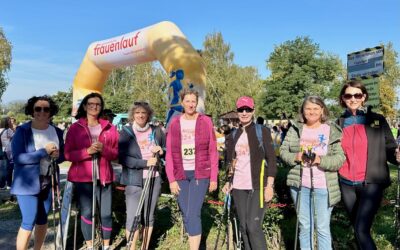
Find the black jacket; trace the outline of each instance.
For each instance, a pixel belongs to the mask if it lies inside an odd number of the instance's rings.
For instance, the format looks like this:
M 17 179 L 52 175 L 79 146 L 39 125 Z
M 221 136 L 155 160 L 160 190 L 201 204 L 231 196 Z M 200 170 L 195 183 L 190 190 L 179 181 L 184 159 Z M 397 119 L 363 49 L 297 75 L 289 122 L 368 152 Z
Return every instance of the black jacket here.
M 254 122 L 245 128 L 247 133 L 249 145 L 250 153 L 251 174 L 252 182 L 253 189 L 259 189 L 260 183 L 260 177 L 262 160 L 266 158 L 266 168 L 264 176 L 264 188 L 267 184 L 267 176 L 275 177 L 277 172 L 276 159 L 275 152 L 273 148 L 271 134 L 269 129 L 263 126 L 262 130 L 262 134 L 264 149 L 264 156 L 261 147 L 259 147 L 259 143 L 256 132 L 256 128 Z M 234 133 L 230 133 L 226 143 L 227 153 L 227 163 L 231 163 L 235 156 L 235 147 L 238 140 L 243 132 L 242 127 L 235 133 L 235 138 L 232 138 Z
M 394 164 L 398 164 L 395 156 L 395 152 L 397 145 L 389 126 L 384 116 L 381 115 L 368 110 L 366 114 L 366 122 L 365 127 L 368 143 L 366 175 L 365 183 L 372 183 L 381 184 L 388 187 L 390 184 L 390 174 L 387 162 L 388 161 Z M 344 118 L 350 113 L 346 112 L 338 119 L 338 123 L 343 129 Z
M 122 166 L 122 172 L 121 176 L 120 183 L 124 185 L 141 186 L 143 185 L 143 169 L 147 167 L 147 160 L 143 160 L 140 149 L 133 131 L 131 123 L 127 126 L 121 130 L 119 140 L 119 152 L 118 154 L 119 158 L 119 162 Z M 160 127 L 155 127 L 151 125 L 151 129 L 155 134 L 155 140 L 157 144 L 163 149 L 165 155 L 165 135 Z M 129 130 L 131 133 L 130 135 L 126 130 L 125 132 L 125 128 Z

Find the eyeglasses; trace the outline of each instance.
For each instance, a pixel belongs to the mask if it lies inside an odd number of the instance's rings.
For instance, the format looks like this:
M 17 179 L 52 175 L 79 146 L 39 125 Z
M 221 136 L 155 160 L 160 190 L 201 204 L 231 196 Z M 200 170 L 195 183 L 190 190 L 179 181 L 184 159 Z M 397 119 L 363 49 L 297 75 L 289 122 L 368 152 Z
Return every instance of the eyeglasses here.
M 149 105 L 148 102 L 142 101 L 136 101 L 135 100 L 134 105 L 142 105 L 146 106 Z
M 345 93 L 347 94 L 342 95 L 343 98 L 347 100 L 353 99 L 351 98 L 354 97 L 356 99 L 362 99 L 364 95 L 363 93 L 359 93 L 353 94 Z
M 37 113 L 41 112 L 48 113 L 50 112 L 50 107 L 43 107 L 38 106 L 34 107 L 34 112 L 39 112 Z
M 95 108 L 103 106 L 100 104 L 102 103 L 87 103 L 87 106 L 91 108 Z
M 252 111 L 255 110 L 248 107 L 243 107 L 245 108 L 238 108 L 237 111 L 239 113 L 243 113 L 245 111 L 248 113 L 254 112 Z

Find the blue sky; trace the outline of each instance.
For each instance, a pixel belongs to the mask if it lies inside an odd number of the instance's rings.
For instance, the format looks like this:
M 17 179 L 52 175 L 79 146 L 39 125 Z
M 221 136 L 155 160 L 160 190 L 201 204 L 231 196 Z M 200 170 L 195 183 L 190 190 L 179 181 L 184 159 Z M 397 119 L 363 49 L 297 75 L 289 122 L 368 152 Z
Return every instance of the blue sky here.
M 133 31 L 166 20 L 174 22 L 183 32 L 195 48 L 200 49 L 206 35 L 216 31 L 221 31 L 226 42 L 230 44 L 235 56 L 235 62 L 243 66 L 256 66 L 264 79 L 269 75 L 265 61 L 276 45 L 300 36 L 309 36 L 325 51 L 339 56 L 344 64 L 348 53 L 385 43 L 392 42 L 396 51 L 400 52 L 400 1 L 392 0 L 316 0 L 246 1 L 189 1 L 91 1 L 87 0 L 83 1 L 28 1 L 14 0 L 2 2 L 0 14 L 0 24 L 9 40 L 13 45 L 13 58 L 11 70 L 8 74 L 10 84 L 2 98 L 3 103 L 18 100 L 25 100 L 33 95 L 51 94 L 66 90 L 70 87 L 89 44 L 94 41 L 101 40 Z

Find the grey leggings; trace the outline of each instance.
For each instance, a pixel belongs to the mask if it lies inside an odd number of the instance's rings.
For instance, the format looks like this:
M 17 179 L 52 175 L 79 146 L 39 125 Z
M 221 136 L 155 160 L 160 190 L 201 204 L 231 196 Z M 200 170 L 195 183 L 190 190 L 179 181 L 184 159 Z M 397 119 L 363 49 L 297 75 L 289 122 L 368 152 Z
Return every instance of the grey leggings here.
M 154 222 L 154 213 L 161 190 L 161 177 L 157 176 L 159 177 L 152 178 L 149 189 L 148 194 L 145 198 L 144 204 L 143 208 L 141 212 L 141 222 L 145 227 L 153 226 Z M 126 210 L 127 217 L 126 224 L 126 230 L 131 231 L 132 226 L 137 210 L 139 203 L 140 198 L 143 188 L 140 186 L 126 186 L 125 190 L 126 204 Z M 143 179 L 143 183 L 145 183 L 146 179 Z M 151 199 L 149 203 L 149 196 Z

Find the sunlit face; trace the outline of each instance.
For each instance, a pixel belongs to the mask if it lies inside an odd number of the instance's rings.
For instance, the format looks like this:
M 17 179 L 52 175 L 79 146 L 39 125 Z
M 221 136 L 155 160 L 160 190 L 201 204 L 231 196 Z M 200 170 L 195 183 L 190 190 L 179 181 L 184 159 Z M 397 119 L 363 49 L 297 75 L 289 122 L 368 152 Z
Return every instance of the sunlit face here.
M 192 115 L 196 113 L 197 102 L 197 98 L 196 95 L 192 94 L 189 94 L 185 95 L 181 103 L 184 109 L 184 112 L 189 115 Z
M 237 113 L 239 118 L 240 123 L 243 125 L 245 125 L 249 123 L 253 120 L 253 116 L 255 112 L 255 110 L 248 107 L 242 107 L 237 109 Z
M 93 116 L 97 118 L 100 113 L 102 107 L 101 103 L 101 99 L 98 97 L 91 97 L 93 98 L 89 98 L 86 105 L 84 105 L 84 109 L 86 112 L 88 116 Z
M 323 108 L 317 104 L 307 101 L 304 106 L 303 109 L 303 114 L 306 120 L 307 125 L 313 125 L 320 122 L 323 114 Z
M 148 116 L 149 117 L 147 112 L 143 107 L 139 107 L 135 109 L 133 116 L 135 122 L 138 126 L 143 127 L 145 126 L 148 120 Z
M 44 122 L 48 123 L 50 118 L 50 105 L 48 101 L 43 100 L 39 100 L 34 104 L 33 111 L 33 119 L 38 122 Z
M 362 90 L 358 88 L 352 87 L 347 87 L 344 93 L 341 98 L 342 98 L 347 107 L 350 111 L 354 112 L 363 106 L 364 100 L 365 102 L 366 95 L 362 93 Z

